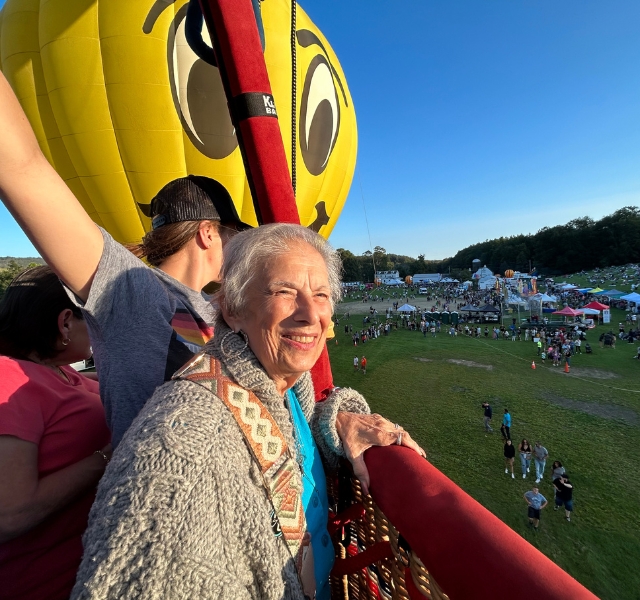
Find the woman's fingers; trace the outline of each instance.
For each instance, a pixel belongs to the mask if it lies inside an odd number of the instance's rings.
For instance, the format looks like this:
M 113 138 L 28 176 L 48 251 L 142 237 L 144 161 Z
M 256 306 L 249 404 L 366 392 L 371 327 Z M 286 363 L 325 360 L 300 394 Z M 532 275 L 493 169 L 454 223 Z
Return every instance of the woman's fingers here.
M 412 449 L 420 455 L 426 459 L 426 453 L 411 437 L 409 433 L 405 431 L 403 435 L 402 441 L 402 445 L 403 445 Z
M 426 457 L 426 453 L 401 426 L 395 424 L 378 414 L 366 415 L 342 412 L 337 417 L 336 426 L 346 455 L 353 467 L 354 473 L 362 485 L 363 493 L 368 494 L 370 482 L 369 474 L 363 456 L 365 451 L 372 446 L 381 446 L 402 445 L 412 449 L 421 456 Z
M 359 456 L 349 458 L 350 462 L 351 462 L 354 474 L 360 482 L 364 496 L 369 494 L 369 488 L 370 480 L 368 470 L 365 463 L 364 459 L 363 454 L 357 455 Z

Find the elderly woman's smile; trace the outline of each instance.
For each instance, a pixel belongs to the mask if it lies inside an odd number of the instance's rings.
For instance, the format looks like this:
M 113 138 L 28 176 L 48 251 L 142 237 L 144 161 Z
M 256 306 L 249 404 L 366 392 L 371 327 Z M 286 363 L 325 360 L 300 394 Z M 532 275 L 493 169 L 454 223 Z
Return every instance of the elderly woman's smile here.
M 323 348 L 332 313 L 331 290 L 325 261 L 318 251 L 304 242 L 297 242 L 286 252 L 279 254 L 268 262 L 265 268 L 255 275 L 247 287 L 245 309 L 239 316 L 224 314 L 226 322 L 236 330 L 242 330 L 248 337 L 250 347 L 271 378 L 275 381 L 278 391 L 282 393 L 294 384 L 298 377 L 314 365 Z

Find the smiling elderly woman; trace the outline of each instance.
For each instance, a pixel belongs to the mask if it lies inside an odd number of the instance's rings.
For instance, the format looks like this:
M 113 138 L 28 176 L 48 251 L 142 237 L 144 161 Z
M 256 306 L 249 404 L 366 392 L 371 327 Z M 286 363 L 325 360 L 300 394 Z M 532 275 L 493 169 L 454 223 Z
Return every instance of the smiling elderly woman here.
M 352 389 L 336 389 L 325 402 L 315 403 L 309 371 L 323 350 L 334 304 L 340 297 L 340 262 L 336 253 L 320 236 L 298 225 L 274 224 L 237 234 L 225 247 L 222 284 L 217 299 L 221 308 L 214 336 L 204 351 L 155 392 L 125 435 L 102 479 L 84 540 L 85 553 L 72 598 L 264 598 L 268 599 L 329 598 L 328 576 L 333 562 L 333 547 L 326 528 L 328 512 L 323 463 L 331 465 L 346 454 L 366 486 L 367 476 L 362 454 L 368 446 L 401 443 L 423 453 L 406 432 L 377 415 L 370 415 L 365 399 Z

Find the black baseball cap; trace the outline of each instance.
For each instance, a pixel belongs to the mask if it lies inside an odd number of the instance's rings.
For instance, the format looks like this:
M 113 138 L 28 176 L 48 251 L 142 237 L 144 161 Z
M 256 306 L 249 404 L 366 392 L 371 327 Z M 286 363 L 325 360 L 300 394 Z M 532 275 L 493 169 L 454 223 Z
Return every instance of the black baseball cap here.
M 226 225 L 234 225 L 239 229 L 246 229 L 252 227 L 240 220 L 230 195 L 224 186 L 213 179 L 203 176 L 190 175 L 174 180 L 165 185 L 152 200 L 149 206 L 149 216 L 152 220 L 152 230 L 168 224 L 189 221 L 214 220 Z

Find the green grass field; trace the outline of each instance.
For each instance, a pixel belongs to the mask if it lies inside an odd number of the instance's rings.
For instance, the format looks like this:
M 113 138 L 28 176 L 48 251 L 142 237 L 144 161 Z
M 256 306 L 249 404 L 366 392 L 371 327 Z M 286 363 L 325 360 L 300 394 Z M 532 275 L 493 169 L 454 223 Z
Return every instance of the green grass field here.
M 336 328 L 338 344 L 331 340 L 328 345 L 336 385 L 353 387 L 365 395 L 373 410 L 404 426 L 426 450 L 430 461 L 467 492 L 602 599 L 640 599 L 640 361 L 632 359 L 638 344 L 618 343 L 616 349 L 601 349 L 597 342 L 599 334 L 624 320 L 624 312 L 613 310 L 611 325 L 590 330 L 586 336 L 595 353 L 574 356 L 569 376 L 561 368 L 538 364 L 534 343 L 451 337 L 443 331 L 435 338 L 401 329 L 355 348 L 344 332 L 344 317 Z M 539 438 L 551 454 L 540 490 L 551 503 L 543 512 L 539 532 L 529 530 L 523 493 L 533 485 L 535 475 L 523 480 L 517 455 L 514 480 L 505 474 L 499 428 L 504 407 L 508 407 L 513 417 L 512 437 L 516 446 L 524 436 L 532 442 Z M 574 511 L 571 523 L 565 522 L 564 511 L 554 511 L 550 464 L 561 459 L 574 485 Z M 494 409 L 493 434 L 484 433 L 481 404 L 486 399 Z M 353 358 L 355 353 L 368 359 L 368 373 L 354 372 Z M 352 315 L 348 322 L 361 329 L 363 315 Z M 348 303 L 338 306 L 337 317 L 356 304 Z M 539 368 L 531 370 L 534 358 Z

